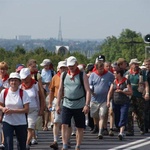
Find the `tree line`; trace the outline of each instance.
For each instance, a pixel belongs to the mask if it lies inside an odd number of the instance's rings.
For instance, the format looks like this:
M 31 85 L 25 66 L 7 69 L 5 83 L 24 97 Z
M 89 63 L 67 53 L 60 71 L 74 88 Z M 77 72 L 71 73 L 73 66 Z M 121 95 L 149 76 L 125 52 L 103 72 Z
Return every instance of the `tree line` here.
M 101 54 L 105 55 L 107 61 L 112 62 L 116 61 L 120 57 L 124 58 L 128 61 L 133 58 L 137 58 L 142 61 L 144 60 L 145 56 L 145 48 L 146 44 L 144 43 L 143 38 L 141 33 L 136 33 L 136 32 L 129 29 L 124 29 L 121 33 L 119 37 L 111 36 L 107 37 L 102 44 L 98 46 L 96 51 L 97 51 L 91 58 L 87 58 L 86 55 L 81 54 L 80 51 L 74 52 L 72 53 L 70 52 L 64 55 L 59 54 L 55 54 L 55 52 L 51 52 L 46 49 L 42 47 L 37 48 L 33 50 L 27 51 L 21 46 L 18 45 L 14 50 L 9 51 L 1 47 L 0 50 L 0 61 L 5 61 L 8 63 L 9 67 L 9 72 L 15 71 L 15 69 L 16 65 L 21 63 L 26 65 L 27 61 L 32 58 L 36 60 L 39 65 L 43 60 L 43 59 L 47 58 L 51 60 L 53 64 L 55 69 L 57 68 L 57 65 L 59 61 L 64 60 L 68 57 L 72 55 L 76 57 L 78 60 L 79 64 L 83 64 L 94 63 L 97 56 Z M 41 69 L 40 65 L 38 69 Z

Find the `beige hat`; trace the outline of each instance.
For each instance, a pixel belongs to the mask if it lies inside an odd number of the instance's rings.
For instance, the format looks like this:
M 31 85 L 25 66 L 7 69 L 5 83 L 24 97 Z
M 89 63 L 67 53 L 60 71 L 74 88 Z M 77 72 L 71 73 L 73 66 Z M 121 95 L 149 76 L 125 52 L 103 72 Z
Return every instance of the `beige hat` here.
M 139 64 L 142 62 L 137 60 L 139 59 L 135 58 L 133 59 L 131 59 L 129 65 L 134 64 L 132 63 Z
M 39 65 L 42 66 L 48 65 L 52 62 L 51 61 L 50 59 L 44 59 L 42 63 Z
M 120 58 L 117 60 L 117 64 L 121 64 L 126 61 L 124 58 Z
M 58 69 L 62 67 L 67 67 L 66 61 L 60 61 L 58 64 Z
M 67 58 L 67 66 L 74 66 L 77 61 L 77 59 L 73 56 L 69 56 L 71 57 Z
M 9 80 L 12 79 L 16 79 L 14 78 L 21 80 L 20 77 L 19 73 L 15 72 L 12 72 L 9 76 Z

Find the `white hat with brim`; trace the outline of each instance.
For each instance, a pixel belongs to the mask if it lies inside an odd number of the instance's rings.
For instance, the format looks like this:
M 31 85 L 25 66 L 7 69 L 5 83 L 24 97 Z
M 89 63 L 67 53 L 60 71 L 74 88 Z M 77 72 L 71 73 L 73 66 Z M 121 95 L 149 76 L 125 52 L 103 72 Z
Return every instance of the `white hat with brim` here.
M 44 59 L 42 63 L 39 65 L 42 66 L 48 65 L 52 62 L 51 61 L 50 59 Z
M 58 64 L 58 69 L 62 67 L 67 67 L 66 61 L 60 61 Z
M 15 72 L 13 72 L 9 75 L 9 79 L 7 80 L 13 79 L 17 79 L 21 80 L 20 77 L 19 73 Z
M 22 68 L 20 72 L 20 78 L 23 79 L 28 78 L 26 77 L 30 75 L 30 71 L 29 68 Z
M 140 64 L 142 62 L 137 60 L 139 59 L 135 58 L 133 59 L 131 59 L 129 65 L 134 64 Z
M 67 66 L 74 66 L 77 61 L 77 60 L 74 56 L 70 56 L 67 60 Z

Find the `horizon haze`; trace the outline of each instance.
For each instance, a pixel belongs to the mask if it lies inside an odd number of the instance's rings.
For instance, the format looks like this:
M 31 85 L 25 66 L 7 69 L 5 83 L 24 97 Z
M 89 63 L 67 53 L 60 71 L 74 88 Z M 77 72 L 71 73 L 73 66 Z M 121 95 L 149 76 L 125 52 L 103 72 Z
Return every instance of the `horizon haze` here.
M 30 35 L 32 39 L 46 39 L 53 38 L 57 39 L 59 31 L 59 19 L 61 16 L 61 23 L 62 39 L 104 39 L 109 36 L 114 36 L 118 37 L 123 29 L 129 29 L 137 32 L 138 34 L 139 32 L 144 36 L 150 33 L 150 21 L 149 17 L 150 11 L 150 0 L 28 0 L 0 0 L 0 38 L 7 39 L 13 39 L 19 35 Z

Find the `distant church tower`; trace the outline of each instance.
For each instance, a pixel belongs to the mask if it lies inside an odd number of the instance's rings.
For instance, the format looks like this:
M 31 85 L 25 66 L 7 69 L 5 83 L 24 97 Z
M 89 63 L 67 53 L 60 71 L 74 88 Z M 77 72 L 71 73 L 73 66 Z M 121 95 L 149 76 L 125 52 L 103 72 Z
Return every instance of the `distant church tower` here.
M 62 42 L 63 41 L 61 28 L 61 16 L 59 19 L 59 29 L 58 36 L 58 40 Z

